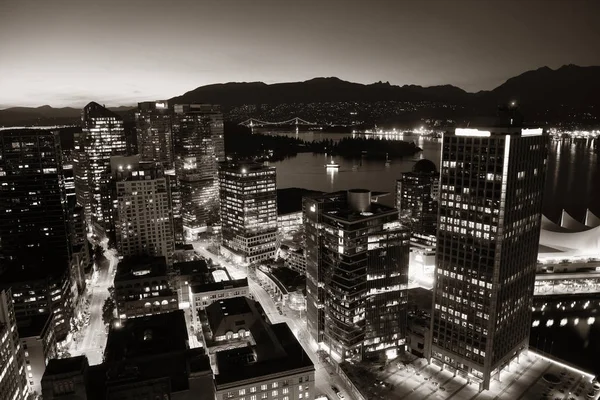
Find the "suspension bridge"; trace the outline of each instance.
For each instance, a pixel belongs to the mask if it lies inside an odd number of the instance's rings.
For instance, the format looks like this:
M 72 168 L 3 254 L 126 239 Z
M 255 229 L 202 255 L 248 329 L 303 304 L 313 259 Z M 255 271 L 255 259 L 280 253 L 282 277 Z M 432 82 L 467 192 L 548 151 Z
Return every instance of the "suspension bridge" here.
M 275 126 L 288 126 L 293 125 L 297 127 L 300 126 L 315 126 L 319 124 L 307 121 L 298 117 L 296 117 L 291 119 L 283 121 L 274 122 L 270 121 L 264 121 L 253 118 L 251 118 L 239 123 L 240 125 L 252 128 L 254 127 Z

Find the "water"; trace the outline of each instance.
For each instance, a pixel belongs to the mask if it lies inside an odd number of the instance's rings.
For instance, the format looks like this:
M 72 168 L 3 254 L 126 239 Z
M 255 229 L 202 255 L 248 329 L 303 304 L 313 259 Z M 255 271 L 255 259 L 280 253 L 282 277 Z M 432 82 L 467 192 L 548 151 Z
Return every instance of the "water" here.
M 413 135 L 397 135 L 392 139 L 413 141 L 424 150 L 414 157 L 407 157 L 401 160 L 393 160 L 390 166 L 386 167 L 383 160 L 346 159 L 338 156 L 334 159 L 340 166 L 339 171 L 327 171 L 323 165 L 332 159 L 322 154 L 302 153 L 296 157 L 270 164 L 277 167 L 277 188 L 299 187 L 327 192 L 355 188 L 366 188 L 375 191 L 383 191 L 391 193 L 379 201 L 390 206 L 394 203 L 396 181 L 402 172 L 410 171 L 415 162 L 422 158 L 431 159 L 439 169 L 441 153 L 441 140 Z M 544 206 L 544 215 L 555 221 L 559 220 L 562 209 L 566 209 L 573 217 L 583 220 L 587 207 L 600 216 L 600 163 L 598 159 L 600 153 L 594 153 L 591 149 L 592 141 L 575 142 L 567 141 L 552 141 L 550 148 Z M 353 135 L 342 133 L 302 132 L 298 133 L 287 131 L 257 130 L 257 132 L 295 137 L 308 141 L 330 139 L 336 141 Z
M 391 165 L 386 167 L 383 160 L 346 159 L 338 156 L 334 159 L 340 166 L 338 171 L 328 171 L 323 166 L 332 159 L 322 154 L 303 153 L 295 157 L 270 164 L 277 168 L 277 188 L 299 187 L 327 192 L 355 188 L 365 188 L 375 191 L 390 192 L 389 196 L 383 197 L 379 201 L 388 205 L 394 205 L 396 180 L 402 172 L 410 171 L 416 161 L 421 158 L 431 159 L 439 169 L 441 150 L 441 140 L 409 135 L 397 135 L 395 139 L 415 142 L 424 151 L 416 156 L 392 161 Z M 550 147 L 543 213 L 555 222 L 559 220 L 562 209 L 566 209 L 575 218 L 582 220 L 588 207 L 591 211 L 600 216 L 600 169 L 599 155 L 591 150 L 592 142 L 553 141 Z M 600 363 L 589 360 L 600 360 L 599 316 L 597 322 L 588 326 L 587 322 L 576 326 L 572 322 L 561 326 L 559 322 L 566 316 L 558 312 L 544 315 L 545 320 L 553 319 L 557 322 L 549 327 L 544 324 L 532 329 L 530 345 L 552 354 L 587 370 L 593 370 L 596 374 L 600 373 Z M 291 132 L 262 130 L 261 133 L 282 135 L 300 138 L 307 141 L 329 139 L 336 141 L 353 134 L 313 132 Z M 587 320 L 587 316 L 582 314 L 581 318 Z

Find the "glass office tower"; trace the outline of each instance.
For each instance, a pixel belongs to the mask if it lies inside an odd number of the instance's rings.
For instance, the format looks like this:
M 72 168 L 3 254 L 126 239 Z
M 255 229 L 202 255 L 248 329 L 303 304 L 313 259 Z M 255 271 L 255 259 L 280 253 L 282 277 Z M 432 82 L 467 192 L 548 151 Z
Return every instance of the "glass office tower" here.
M 383 354 L 393 358 L 399 349 L 403 349 L 405 343 L 409 248 L 410 231 L 399 224 L 397 209 L 371 201 L 371 193 L 367 190 L 355 189 L 350 191 L 303 198 L 307 260 L 307 315 L 309 332 L 317 342 L 336 359 L 355 359 L 376 358 Z
M 218 185 L 218 163 L 225 160 L 223 132 L 223 118 L 219 106 L 203 104 L 192 104 L 188 105 L 174 105 L 173 121 L 175 168 L 181 201 L 181 212 L 183 223 L 184 233 L 187 240 L 195 240 L 197 234 L 206 230 L 211 212 L 217 211 L 219 206 Z
M 491 378 L 495 376 L 528 346 L 531 313 L 538 248 L 549 136 L 540 129 L 528 129 L 512 126 L 513 118 L 507 126 L 476 129 L 457 129 L 443 137 L 436 269 L 433 296 L 431 349 L 433 361 L 480 383 L 482 389 L 488 389 Z

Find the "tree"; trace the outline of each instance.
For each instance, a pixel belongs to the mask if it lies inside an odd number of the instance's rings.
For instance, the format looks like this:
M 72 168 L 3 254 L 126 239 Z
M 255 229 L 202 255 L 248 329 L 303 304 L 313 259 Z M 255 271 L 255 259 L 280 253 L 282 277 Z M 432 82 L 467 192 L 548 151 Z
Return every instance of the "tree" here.
M 112 297 L 108 297 L 104 303 L 103 307 L 102 308 L 102 319 L 105 325 L 109 324 L 112 320 L 114 316 L 114 311 L 116 307 L 115 301 Z

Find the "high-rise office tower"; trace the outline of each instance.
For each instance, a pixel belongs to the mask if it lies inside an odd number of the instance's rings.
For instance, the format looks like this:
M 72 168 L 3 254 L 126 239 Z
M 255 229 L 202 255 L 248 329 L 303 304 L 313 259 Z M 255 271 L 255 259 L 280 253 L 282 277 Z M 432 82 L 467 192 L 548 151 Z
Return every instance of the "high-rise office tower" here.
M 68 329 L 71 297 L 68 293 L 70 285 L 69 267 L 71 258 L 65 191 L 62 167 L 62 156 L 58 132 L 38 129 L 11 129 L 0 131 L 0 209 L 4 211 L 0 215 L 0 283 L 4 286 L 12 286 L 14 305 L 17 317 L 53 310 L 57 334 L 62 340 Z
M 397 209 L 371 201 L 371 193 L 367 190 L 356 189 L 347 191 L 303 198 L 303 205 L 307 259 L 307 318 L 309 334 L 337 359 L 378 357 L 382 352 L 392 356 L 405 345 L 406 326 L 409 243 L 410 231 L 399 223 Z
M 19 336 L 11 296 L 10 289 L 6 290 L 0 289 L 0 400 L 25 400 L 28 396 L 28 391 L 25 368 L 24 351 L 20 344 Z
M 489 388 L 490 379 L 496 375 L 528 345 L 532 304 L 538 248 L 549 136 L 540 129 L 526 129 L 514 126 L 512 116 L 507 126 L 477 129 L 457 129 L 443 137 L 437 250 L 431 331 L 433 362 L 441 363 L 463 375 L 477 380 L 483 389 Z
M 50 271 L 63 270 L 69 263 L 68 228 L 66 217 L 66 199 L 62 168 L 62 156 L 58 132 L 36 129 L 0 130 L 0 209 L 4 212 L 0 213 L 0 265 L 13 271 L 27 270 L 29 274 L 35 270 L 43 274 Z
M 173 220 L 168 182 L 161 164 L 157 162 L 140 162 L 138 155 L 127 157 L 119 156 L 111 158 L 111 169 L 113 177 L 113 190 L 115 202 L 115 230 L 117 246 L 120 255 L 125 257 L 141 255 L 158 256 L 165 257 L 167 265 L 171 265 L 174 251 Z
M 411 230 L 413 234 L 425 236 L 436 236 L 437 214 L 438 208 L 437 198 L 439 183 L 439 174 L 434 163 L 429 160 L 423 159 L 415 163 L 411 172 L 402 173 L 400 179 L 397 180 L 396 206 L 401 215 L 403 215 L 410 219 Z
M 84 107 L 82 114 L 82 132 L 75 136 L 75 146 L 73 157 L 76 191 L 78 203 L 82 205 L 86 211 L 88 222 L 100 237 L 112 231 L 112 202 L 110 196 L 110 156 L 126 155 L 127 146 L 125 136 L 123 121 L 120 116 L 95 102 L 91 102 Z
M 221 164 L 219 171 L 222 234 L 222 251 L 237 258 L 239 262 L 248 263 L 274 258 L 277 247 L 276 243 L 277 231 L 277 205 L 276 172 L 275 168 L 256 163 L 245 163 L 232 162 Z
M 175 240 L 175 244 L 184 244 L 184 236 L 182 210 L 180 187 L 175 170 L 165 170 L 165 176 L 167 180 L 170 190 L 173 219 L 173 228 Z
M 167 101 L 155 101 L 153 102 L 144 102 L 138 103 L 138 109 L 135 116 L 137 139 L 137 148 L 142 161 L 151 161 L 160 162 L 166 170 L 173 167 L 173 147 L 171 117 L 171 113 Z
M 201 104 L 175 105 L 173 120 L 175 167 L 181 197 L 183 225 L 187 239 L 193 239 L 207 227 L 211 213 L 218 213 L 218 163 L 224 161 L 223 119 L 219 106 Z

